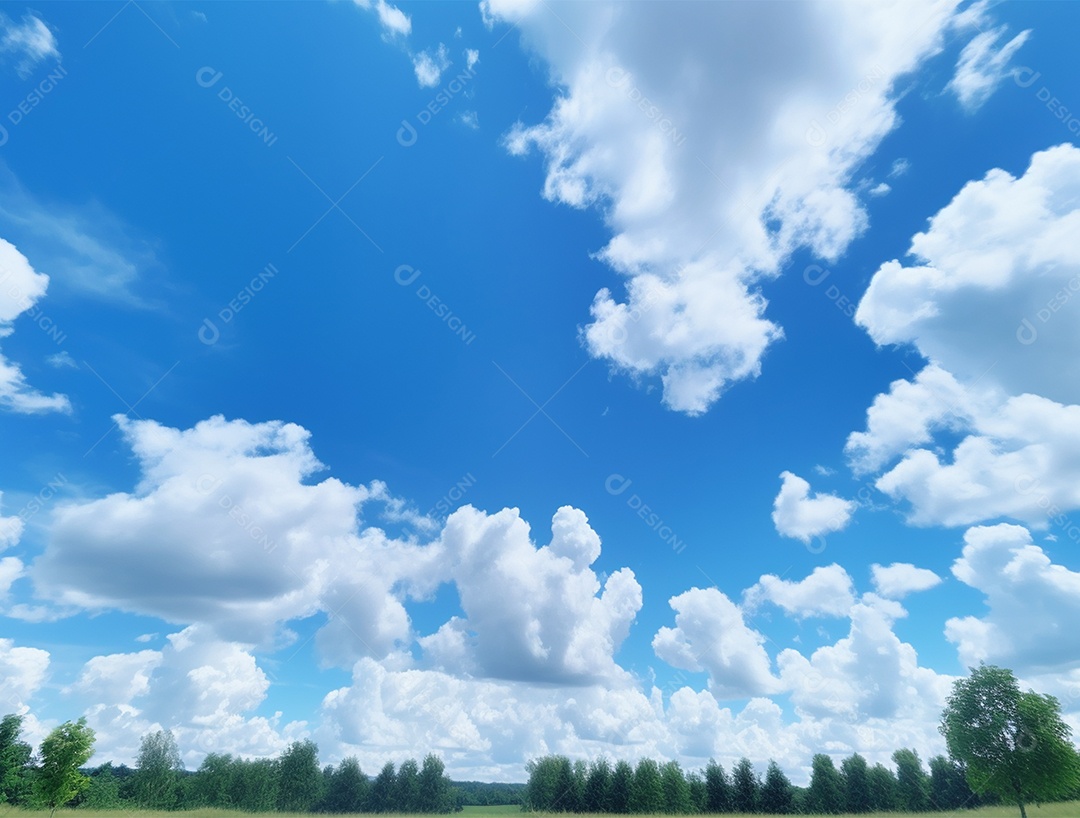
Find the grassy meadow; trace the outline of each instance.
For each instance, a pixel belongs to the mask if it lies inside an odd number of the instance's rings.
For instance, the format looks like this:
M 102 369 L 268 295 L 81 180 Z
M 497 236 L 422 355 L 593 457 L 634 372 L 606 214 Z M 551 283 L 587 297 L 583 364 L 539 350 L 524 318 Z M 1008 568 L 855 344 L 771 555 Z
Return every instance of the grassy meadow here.
M 890 812 L 868 814 L 874 818 L 909 818 L 917 816 L 953 818 L 957 816 L 964 818 L 1018 818 L 1019 810 L 1014 806 L 995 806 L 950 813 L 935 812 L 927 813 Z M 131 813 L 133 818 L 177 818 L 178 812 L 139 810 L 99 810 L 80 809 L 76 810 L 57 810 L 57 816 L 64 818 L 118 818 L 118 813 Z M 1039 806 L 1027 805 L 1029 818 L 1080 818 L 1080 800 Z M 469 806 L 457 814 L 469 818 L 479 818 L 521 814 L 517 806 Z M 250 818 L 254 813 L 229 810 L 204 808 L 182 811 L 183 818 Z M 28 810 L 16 807 L 0 806 L 0 818 L 42 818 L 47 812 Z M 313 818 L 309 813 L 265 813 L 274 818 Z M 780 816 L 754 815 L 727 815 L 733 818 L 780 818 Z M 581 818 L 604 818 L 604 816 L 581 814 Z M 670 816 L 643 816 L 640 818 L 670 818 Z M 431 818 L 431 816 L 416 816 L 416 818 Z

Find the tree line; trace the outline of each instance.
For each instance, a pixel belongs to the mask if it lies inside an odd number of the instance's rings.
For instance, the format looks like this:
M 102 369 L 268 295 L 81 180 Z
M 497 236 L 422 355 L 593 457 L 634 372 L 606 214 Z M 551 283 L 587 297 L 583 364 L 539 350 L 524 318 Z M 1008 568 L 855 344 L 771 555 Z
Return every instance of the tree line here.
M 878 763 L 872 767 L 857 753 L 843 760 L 838 770 L 829 755 L 819 754 L 813 757 L 811 782 L 807 788 L 793 785 L 775 761 L 769 762 L 763 778 L 745 756 L 732 766 L 730 773 L 714 759 L 701 771 L 685 772 L 675 760 L 662 763 L 645 757 L 634 765 L 624 760 L 613 764 L 603 757 L 588 763 L 553 754 L 530 762 L 524 800 L 526 808 L 534 811 L 632 814 L 755 813 L 780 814 L 825 814 L 905 811 L 953 810 L 985 803 L 968 787 L 963 766 L 942 756 L 933 757 L 927 774 L 915 750 L 905 749 L 894 753 L 896 772 Z
M 1026 804 L 1080 798 L 1080 757 L 1055 697 L 1022 690 L 1011 670 L 981 664 L 968 678 L 955 681 L 939 725 L 950 755 L 931 758 L 927 773 L 914 749 L 900 749 L 892 755 L 895 771 L 879 763 L 871 767 L 858 752 L 842 760 L 838 770 L 829 754 L 814 755 L 808 787 L 795 787 L 772 759 L 762 778 L 745 756 L 729 772 L 713 760 L 702 771 L 686 773 L 676 761 L 611 762 L 603 758 L 588 763 L 553 754 L 528 762 L 528 783 L 522 787 L 468 782 L 455 787 L 437 756 L 386 764 L 373 779 L 363 773 L 355 756 L 320 768 L 317 745 L 309 740 L 293 742 L 279 757 L 251 760 L 220 753 L 209 753 L 195 773 L 185 771 L 173 733 L 159 730 L 142 738 L 135 769 L 107 764 L 85 771 L 96 738 L 84 719 L 59 725 L 44 739 L 37 755 L 21 737 L 23 716 L 9 715 L 0 720 L 0 802 L 55 811 L 57 807 L 180 809 L 207 807 L 240 809 L 253 812 L 394 813 L 445 813 L 459 810 L 467 797 L 474 803 L 516 803 L 519 791 L 521 808 L 540 812 L 639 814 L 744 813 L 819 814 L 949 810 L 1001 802 L 1016 804 L 1024 818 Z
M 1017 805 L 1022 818 L 1026 818 L 1026 804 L 1080 798 L 1080 754 L 1070 740 L 1071 731 L 1061 718 L 1060 702 L 1052 696 L 1021 690 L 1013 673 L 1008 669 L 982 664 L 966 678 L 956 680 L 938 725 L 950 755 L 931 758 L 927 774 L 915 749 L 899 749 L 892 756 L 896 772 L 879 763 L 871 767 L 858 752 L 844 759 L 838 770 L 829 754 L 813 755 L 809 786 L 794 786 L 772 759 L 762 779 L 748 758 L 741 758 L 729 773 L 713 759 L 702 772 L 685 773 L 677 762 L 642 759 L 634 766 L 624 760 L 613 765 L 604 757 L 588 763 L 553 754 L 529 762 L 524 806 L 535 811 L 631 814 L 752 813 L 793 814 L 829 814 L 892 811 L 918 812 L 954 810 L 1004 802 Z
M 51 732 L 35 756 L 29 744 L 21 740 L 22 716 L 11 714 L 0 720 L 0 802 L 33 808 L 81 807 L 90 809 L 135 808 L 173 810 L 206 807 L 229 808 L 254 812 L 345 813 L 449 813 L 460 809 L 469 792 L 482 792 L 489 801 L 498 799 L 495 791 L 474 785 L 458 789 L 445 773 L 443 761 L 431 753 L 419 764 L 411 758 L 396 766 L 388 761 L 373 779 L 364 773 L 355 757 L 344 758 L 337 766 L 319 766 L 317 745 L 309 740 L 293 742 L 278 758 L 250 759 L 210 752 L 195 772 L 185 771 L 173 733 L 163 730 L 143 736 L 134 769 L 109 763 L 87 770 L 82 769 L 93 753 L 94 733 L 83 719 L 65 723 Z

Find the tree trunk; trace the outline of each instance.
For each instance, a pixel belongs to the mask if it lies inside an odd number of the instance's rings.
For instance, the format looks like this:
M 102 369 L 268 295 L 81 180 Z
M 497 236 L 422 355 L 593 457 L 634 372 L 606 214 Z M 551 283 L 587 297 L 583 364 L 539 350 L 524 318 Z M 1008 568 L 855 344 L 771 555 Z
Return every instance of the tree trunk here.
M 1018 804 L 1020 809 L 1021 818 L 1027 818 L 1024 802 L 1022 800 L 1018 800 Z

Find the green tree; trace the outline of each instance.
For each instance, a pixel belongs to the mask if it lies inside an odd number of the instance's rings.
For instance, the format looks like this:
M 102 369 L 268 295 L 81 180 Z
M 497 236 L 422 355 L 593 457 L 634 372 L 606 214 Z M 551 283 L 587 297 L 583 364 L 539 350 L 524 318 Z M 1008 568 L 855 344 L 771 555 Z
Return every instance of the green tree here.
M 871 803 L 867 761 L 860 755 L 856 753 L 841 762 L 841 774 L 843 781 L 846 811 L 850 813 L 862 813 L 869 812 L 871 808 Z
M 81 793 L 78 806 L 81 808 L 98 810 L 123 808 L 124 803 L 120 796 L 120 781 L 114 771 L 112 764 L 107 762 L 91 771 L 89 775 L 89 783 L 86 789 Z
M 605 757 L 600 757 L 592 762 L 589 768 L 584 790 L 583 805 L 584 811 L 592 813 L 602 813 L 607 809 L 611 779 L 611 764 Z
M 926 811 L 929 807 L 930 782 L 917 753 L 913 750 L 904 748 L 896 751 L 893 755 L 893 760 L 897 767 L 897 795 L 900 807 L 906 810 L 916 812 Z
M 836 769 L 831 757 L 824 754 L 816 754 L 812 760 L 812 768 L 811 779 L 808 796 L 808 802 L 812 811 L 819 814 L 838 814 L 842 812 L 844 807 L 843 784 L 840 774 Z
M 732 769 L 732 795 L 733 805 L 736 812 L 751 813 L 758 811 L 758 803 L 760 784 L 751 762 L 743 756 Z
M 938 810 L 954 810 L 960 808 L 977 806 L 977 800 L 967 783 L 962 765 L 941 755 L 931 758 L 929 763 L 930 771 L 931 807 Z
M 66 722 L 50 732 L 41 744 L 41 764 L 34 779 L 35 796 L 42 805 L 48 807 L 52 816 L 57 808 L 69 802 L 89 785 L 89 778 L 80 772 L 93 753 L 95 735 L 93 730 L 87 726 L 85 717 L 75 722 Z
M 662 812 L 664 807 L 664 797 L 659 768 L 655 760 L 643 758 L 637 764 L 630 790 L 629 811 L 633 813 L 645 813 L 652 814 Z
M 413 759 L 407 759 L 399 766 L 395 780 L 394 795 L 394 809 L 399 812 L 414 813 L 419 810 L 420 796 L 419 769 L 417 762 Z
M 695 771 L 688 774 L 687 779 L 690 790 L 691 808 L 691 812 L 696 813 L 704 813 L 707 808 L 707 791 L 704 779 L 700 773 Z
M 279 810 L 289 812 L 310 812 L 321 797 L 322 774 L 318 762 L 318 749 L 316 744 L 309 740 L 293 742 L 282 754 L 277 765 L 278 783 L 277 801 Z
M 329 783 L 321 803 L 323 812 L 340 814 L 361 812 L 364 808 L 370 783 L 363 774 L 357 757 L 347 757 L 340 762 L 337 768 L 332 770 Z
M 629 812 L 630 806 L 630 797 L 634 775 L 633 768 L 627 760 L 619 760 L 613 769 L 608 795 L 607 805 L 604 811 L 613 814 L 625 814 Z
M 774 814 L 790 814 L 793 810 L 793 792 L 791 782 L 774 760 L 770 760 L 763 785 L 761 789 L 759 803 L 762 812 Z
M 235 808 L 253 812 L 265 812 L 275 810 L 278 800 L 278 771 L 279 761 L 275 759 L 258 759 L 249 761 L 236 758 L 232 763 L 232 774 L 230 786 L 230 801 Z
M 951 757 L 966 765 L 967 779 L 974 791 L 991 793 L 1018 805 L 1022 818 L 1026 818 L 1025 804 L 1071 795 L 1080 785 L 1080 761 L 1070 741 L 1070 729 L 1061 719 L 1059 702 L 1051 696 L 1021 691 L 1012 670 L 982 664 L 967 678 L 957 680 L 947 701 L 940 727 Z
M 233 759 L 229 754 L 209 753 L 204 759 L 194 776 L 191 788 L 191 799 L 194 806 L 225 808 L 232 806 L 230 788 L 232 776 Z
M 8 714 L 0 722 L 0 803 L 18 804 L 25 800 L 28 787 L 27 771 L 32 753 L 31 746 L 20 739 L 23 720 L 22 715 Z
M 707 797 L 706 802 L 707 806 L 706 811 L 712 813 L 722 813 L 732 811 L 732 798 L 730 782 L 722 766 L 711 758 L 705 770 L 705 780 Z
M 424 759 L 420 773 L 420 811 L 427 813 L 444 813 L 452 811 L 455 807 L 451 782 L 449 778 L 445 773 L 445 768 L 441 759 L 433 754 L 429 754 Z
M 683 771 L 677 761 L 669 761 L 660 769 L 664 803 L 663 811 L 669 814 L 684 814 L 691 811 L 691 801 L 690 788 Z
M 395 768 L 393 762 L 387 762 L 373 781 L 369 791 L 367 807 L 365 811 L 377 813 L 391 812 L 395 810 L 394 798 L 396 781 Z
M 140 807 L 147 809 L 174 809 L 177 805 L 179 776 L 183 766 L 175 739 L 171 731 L 158 731 L 142 737 L 136 763 L 136 771 L 133 781 L 135 800 Z
M 871 810 L 887 812 L 892 811 L 898 807 L 897 790 L 897 781 L 893 771 L 879 763 L 868 770 L 867 775 Z

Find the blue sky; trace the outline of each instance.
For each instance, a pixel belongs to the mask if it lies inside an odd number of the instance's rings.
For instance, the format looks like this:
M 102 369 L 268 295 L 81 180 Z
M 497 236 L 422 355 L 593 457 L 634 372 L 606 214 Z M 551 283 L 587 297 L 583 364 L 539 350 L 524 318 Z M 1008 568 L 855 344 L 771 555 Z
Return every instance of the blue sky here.
M 1060 697 L 1070 723 L 1080 728 L 1080 641 L 1060 632 L 1080 611 L 1080 474 L 1077 204 L 1080 195 L 1074 9 L 1066 4 L 842 4 L 313 3 L 4 4 L 0 49 L 0 612 L 0 697 L 38 740 L 51 725 L 84 713 L 98 732 L 98 758 L 130 761 L 145 731 L 172 728 L 192 769 L 209 750 L 270 756 L 299 736 L 315 738 L 328 762 L 356 753 L 365 769 L 437 749 L 455 776 L 520 781 L 525 759 L 550 751 L 590 757 L 778 760 L 798 782 L 816 751 L 886 760 L 898 746 L 941 752 L 936 720 L 952 679 L 982 659 L 1014 668 L 1025 682 Z

